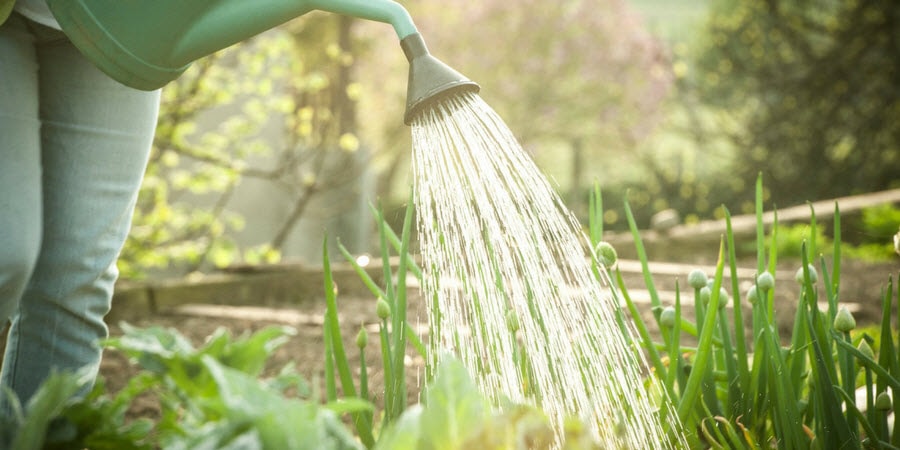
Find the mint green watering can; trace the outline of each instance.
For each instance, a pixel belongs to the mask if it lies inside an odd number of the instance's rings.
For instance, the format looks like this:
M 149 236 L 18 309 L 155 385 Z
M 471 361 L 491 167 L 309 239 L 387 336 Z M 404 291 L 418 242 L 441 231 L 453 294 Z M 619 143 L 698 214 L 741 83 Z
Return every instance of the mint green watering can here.
M 478 91 L 478 85 L 430 55 L 409 14 L 400 4 L 390 0 L 48 0 L 50 9 L 65 32 L 80 51 L 109 76 L 126 85 L 143 90 L 155 90 L 180 76 L 193 61 L 239 42 L 311 11 L 319 10 L 387 23 L 394 27 L 410 65 L 405 123 L 409 124 L 418 113 L 443 97 L 465 91 Z

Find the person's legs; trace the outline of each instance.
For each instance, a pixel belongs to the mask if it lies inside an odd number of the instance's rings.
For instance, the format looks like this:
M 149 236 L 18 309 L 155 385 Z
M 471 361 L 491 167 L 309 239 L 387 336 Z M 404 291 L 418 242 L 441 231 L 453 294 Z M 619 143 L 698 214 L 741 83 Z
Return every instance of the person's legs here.
M 97 374 L 101 355 L 98 340 L 107 337 L 108 330 L 103 318 L 109 310 L 113 287 L 118 274 L 116 260 L 129 230 L 136 198 L 146 165 L 158 113 L 159 92 L 138 91 L 119 84 L 94 67 L 60 32 L 31 23 L 36 36 L 39 71 L 43 196 L 43 223 L 42 244 L 37 263 L 12 323 L 0 381 L 13 389 L 26 402 L 51 370 L 75 370 L 85 367 Z
M 25 19 L 14 13 L 0 28 L 0 329 L 4 329 L 8 318 L 13 314 L 29 279 L 38 256 L 41 234 L 41 175 L 40 152 L 40 122 L 38 116 L 38 71 L 32 36 L 26 27 Z

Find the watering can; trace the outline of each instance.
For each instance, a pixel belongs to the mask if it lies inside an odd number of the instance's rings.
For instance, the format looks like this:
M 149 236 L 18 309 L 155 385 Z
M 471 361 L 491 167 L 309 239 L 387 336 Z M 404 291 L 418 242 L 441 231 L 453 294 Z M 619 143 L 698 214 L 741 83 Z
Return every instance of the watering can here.
M 410 63 L 405 123 L 410 124 L 415 116 L 444 97 L 467 91 L 478 92 L 478 85 L 432 56 L 406 10 L 393 0 L 48 0 L 49 7 L 62 28 L 77 48 L 98 67 L 120 83 L 140 90 L 154 90 L 179 77 L 193 61 L 244 40 L 311 11 L 318 10 L 387 23 L 393 26 L 405 55 Z

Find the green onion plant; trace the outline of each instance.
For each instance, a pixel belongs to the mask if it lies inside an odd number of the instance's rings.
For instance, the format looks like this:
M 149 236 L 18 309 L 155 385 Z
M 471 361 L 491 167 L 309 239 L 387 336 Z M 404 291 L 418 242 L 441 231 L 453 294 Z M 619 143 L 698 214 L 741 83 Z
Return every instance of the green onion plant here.
M 735 243 L 730 214 L 725 208 L 726 233 L 720 241 L 715 273 L 709 275 L 699 270 L 686 274 L 690 300 L 676 282 L 674 305 L 661 304 L 641 238 L 626 198 L 624 207 L 642 269 L 643 280 L 650 295 L 653 319 L 646 323 L 631 298 L 620 271 L 607 265 L 615 294 L 619 295 L 630 313 L 639 336 L 639 350 L 646 356 L 652 369 L 647 382 L 660 384 L 684 428 L 691 448 L 737 449 L 825 449 L 900 448 L 899 424 L 888 419 L 900 400 L 900 357 L 897 350 L 898 331 L 892 326 L 892 311 L 900 301 L 900 286 L 896 290 L 891 276 L 881 299 L 883 317 L 877 333 L 859 333 L 851 312 L 841 304 L 841 254 L 840 211 L 835 204 L 833 249 L 819 248 L 814 210 L 810 222 L 811 238 L 802 245 L 800 267 L 796 276 L 800 291 L 790 336 L 781 336 L 778 331 L 775 302 L 777 249 L 778 232 L 777 213 L 768 237 L 763 221 L 762 176 L 756 182 L 756 276 L 746 293 L 739 290 L 736 250 L 745 243 Z M 590 237 L 595 248 L 602 243 L 602 212 L 599 187 L 594 189 L 590 205 Z M 683 315 L 685 300 L 693 301 L 695 312 L 694 320 Z M 687 341 L 697 342 L 694 346 L 683 345 Z

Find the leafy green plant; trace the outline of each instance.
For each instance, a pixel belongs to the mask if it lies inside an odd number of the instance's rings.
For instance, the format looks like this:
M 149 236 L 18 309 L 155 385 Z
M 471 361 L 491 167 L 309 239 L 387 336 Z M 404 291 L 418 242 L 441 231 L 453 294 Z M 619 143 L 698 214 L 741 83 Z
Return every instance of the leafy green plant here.
M 379 319 L 379 340 L 384 381 L 384 412 L 380 427 L 384 427 L 400 417 L 407 405 L 408 397 L 407 375 L 404 361 L 409 345 L 425 360 L 426 348 L 406 319 L 407 301 L 406 279 L 410 275 L 421 278 L 421 271 L 409 254 L 409 248 L 413 215 L 411 206 L 405 214 L 400 237 L 387 225 L 381 210 L 372 208 L 378 225 L 383 279 L 379 285 L 343 245 L 339 245 L 340 250 L 347 261 L 352 265 L 362 281 L 376 299 L 373 306 Z M 326 293 L 328 304 L 324 333 L 326 345 L 326 384 L 334 379 L 330 376 L 336 368 L 345 395 L 357 393 L 349 374 L 352 369 L 349 361 L 341 354 L 342 340 L 333 290 L 328 287 L 332 284 L 327 242 L 323 245 L 323 257 L 325 273 Z M 367 447 L 375 443 L 370 437 L 375 433 L 373 419 L 371 415 L 357 420 L 357 428 Z M 367 398 L 371 395 L 365 382 L 367 370 L 365 359 L 366 345 L 361 345 L 360 370 L 363 375 L 360 379 L 359 394 L 360 398 Z M 399 255 L 395 272 L 391 249 Z M 326 389 L 331 399 L 336 394 L 334 389 Z
M 870 262 L 890 260 L 896 257 L 892 237 L 900 228 L 900 209 L 890 204 L 886 204 L 862 209 L 861 217 L 851 225 L 855 244 L 841 242 L 843 256 Z M 766 242 L 766 250 L 775 252 L 782 258 L 787 258 L 800 260 L 803 243 L 817 242 L 820 248 L 816 250 L 829 255 L 835 243 L 828 237 L 823 227 L 811 227 L 808 223 L 779 226 L 777 242 L 770 237 Z M 812 232 L 816 232 L 816 236 L 811 236 Z M 745 244 L 743 247 L 753 247 Z M 750 249 L 751 254 L 756 249 Z
M 453 450 L 472 448 L 507 449 L 525 448 L 538 450 L 554 448 L 554 433 L 546 416 L 536 407 L 524 405 L 507 405 L 502 409 L 494 408 L 480 391 L 462 364 L 455 357 L 443 357 L 432 381 L 424 391 L 422 403 L 407 410 L 384 434 L 374 450 L 416 450 L 420 449 Z M 578 422 L 572 421 L 566 429 L 564 450 L 600 450 Z
M 872 240 L 882 241 L 885 240 L 897 232 L 900 227 L 900 207 L 888 204 L 864 209 L 862 213 L 863 231 L 866 236 L 871 236 Z
M 896 351 L 897 333 L 891 326 L 891 313 L 895 296 L 893 281 L 889 280 L 882 300 L 884 317 L 875 339 L 867 334 L 851 334 L 856 325 L 850 312 L 840 305 L 841 253 L 840 214 L 836 204 L 834 220 L 834 239 L 825 257 L 814 214 L 809 227 L 809 238 L 801 244 L 801 267 L 795 276 L 801 288 L 791 336 L 781 337 L 778 332 L 774 300 L 780 229 L 776 222 L 767 241 L 762 222 L 762 177 L 756 183 L 757 239 L 757 274 L 754 284 L 743 294 L 739 290 L 734 241 L 729 212 L 725 211 L 727 233 L 721 240 L 716 271 L 711 277 L 699 270 L 687 275 L 694 295 L 685 294 L 676 283 L 674 305 L 663 305 L 658 296 L 641 241 L 626 200 L 625 207 L 643 269 L 645 283 L 651 297 L 659 340 L 651 338 L 650 327 L 642 320 L 619 271 L 614 271 L 617 289 L 635 319 L 642 345 L 654 370 L 650 382 L 661 384 L 677 407 L 678 415 L 687 430 L 694 430 L 689 438 L 692 447 L 731 448 L 871 448 L 896 448 L 900 443 L 898 429 L 887 425 L 887 416 L 897 405 L 900 371 L 900 360 Z M 695 321 L 683 315 L 685 301 L 694 302 Z M 865 402 L 858 404 L 855 396 L 858 389 L 865 392 Z M 592 239 L 597 240 L 602 231 L 592 225 Z M 599 209 L 593 209 L 592 223 L 600 222 Z M 880 342 L 877 357 L 869 343 Z M 820 297 L 827 306 L 824 311 L 819 308 Z M 684 346 L 689 337 L 696 345 Z M 725 283 L 726 270 L 731 282 Z M 731 300 L 731 311 L 724 307 Z M 745 308 L 751 316 L 744 318 Z
M 820 246 L 827 246 L 829 240 L 821 227 L 811 227 L 809 224 L 781 225 L 778 230 L 777 240 L 770 236 L 766 241 L 766 251 L 776 253 L 780 258 L 801 260 L 804 245 L 808 245 L 809 242 L 814 241 L 820 244 Z M 747 245 L 747 247 L 753 247 L 750 253 L 755 254 L 756 248 L 751 245 Z M 830 248 L 825 247 L 821 249 L 826 253 L 830 253 Z M 814 236 L 810 235 L 813 231 L 817 234 Z
M 262 377 L 268 358 L 293 332 L 289 327 L 271 327 L 235 339 L 224 329 L 217 330 L 199 349 L 175 329 L 137 328 L 122 323 L 123 335 L 106 341 L 107 346 L 126 353 L 142 370 L 119 392 L 110 396 L 101 380 L 86 398 L 71 397 L 88 379 L 77 374 L 60 374 L 50 378 L 24 409 L 11 398 L 16 413 L 2 429 L 0 444 L 13 450 L 62 449 L 73 448 L 147 450 L 155 448 L 176 449 L 443 449 L 490 448 L 499 450 L 525 448 L 539 450 L 559 448 L 545 414 L 533 406 L 515 404 L 491 405 L 459 361 L 447 355 L 438 366 L 426 370 L 431 377 L 420 404 L 408 405 L 407 369 L 403 362 L 409 348 L 427 361 L 425 347 L 406 320 L 406 274 L 419 277 L 422 273 L 408 253 L 413 211 L 408 209 L 400 237 L 387 226 L 380 210 L 373 209 L 380 226 L 384 280 L 377 284 L 344 247 L 339 247 L 376 298 L 373 305 L 381 321 L 379 336 L 385 376 L 383 391 L 377 393 L 368 385 L 365 352 L 369 339 L 364 330 L 355 338 L 361 352 L 358 367 L 348 360 L 337 312 L 337 301 L 327 244 L 323 251 L 326 310 L 323 332 L 325 352 L 324 404 L 319 404 L 320 393 L 314 392 L 289 364 L 273 377 Z M 564 450 L 593 450 L 598 447 L 581 422 L 573 420 L 566 424 Z M 153 395 L 161 407 L 157 419 L 129 419 L 126 413 L 140 395 Z M 384 399 L 384 410 L 377 416 L 373 399 L 377 395 Z M 357 380 L 352 376 L 357 367 L 361 373 Z
M 274 377 L 266 379 L 259 378 L 266 360 L 291 332 L 287 327 L 273 327 L 233 340 L 227 332 L 220 330 L 211 336 L 203 347 L 196 349 L 177 330 L 152 327 L 143 329 L 123 325 L 124 335 L 109 341 L 108 345 L 127 353 L 144 370 L 113 398 L 106 396 L 101 382 L 87 398 L 76 399 L 71 396 L 85 381 L 76 374 L 59 374 L 49 379 L 19 417 L 10 441 L 12 450 L 35 450 L 43 448 L 142 449 L 236 448 L 247 449 L 286 448 L 361 449 L 361 445 L 340 420 L 340 414 L 370 409 L 371 405 L 360 402 L 340 402 L 323 405 L 309 399 L 309 387 L 288 365 Z M 133 400 L 143 392 L 151 392 L 158 397 L 161 407 L 161 416 L 158 421 L 140 420 L 128 423 L 124 415 Z
M 860 240 L 860 244 L 848 248 L 848 255 L 865 260 L 878 261 L 895 259 L 897 254 L 891 238 L 900 231 L 900 208 L 889 204 L 863 209 L 862 213 L 860 230 L 858 234 Z
M 434 370 L 434 377 L 424 391 L 423 402 L 406 409 L 386 425 L 374 441 L 364 445 L 358 419 L 372 413 L 372 403 L 344 395 L 321 405 L 310 399 L 310 390 L 289 365 L 273 378 L 259 379 L 260 367 L 289 331 L 284 327 L 268 328 L 232 341 L 226 332 L 215 332 L 204 346 L 196 350 L 176 329 L 145 328 L 124 327 L 124 335 L 109 344 L 132 356 L 143 369 L 123 390 L 110 398 L 101 382 L 87 398 L 79 399 L 71 397 L 88 379 L 77 374 L 56 374 L 46 382 L 26 408 L 16 414 L 14 422 L 2 427 L 4 448 L 14 450 L 64 449 L 75 448 L 131 450 L 170 449 L 398 449 L 460 450 L 470 448 L 549 450 L 554 447 L 554 434 L 544 413 L 532 406 L 511 404 L 498 408 L 488 402 L 460 362 L 448 355 Z M 157 420 L 142 419 L 128 422 L 124 414 L 138 394 L 150 392 L 160 397 L 162 416 Z M 579 421 L 568 422 L 563 450 L 594 450 L 598 448 Z M 354 419 L 358 433 L 354 435 L 339 417 L 347 413 Z

